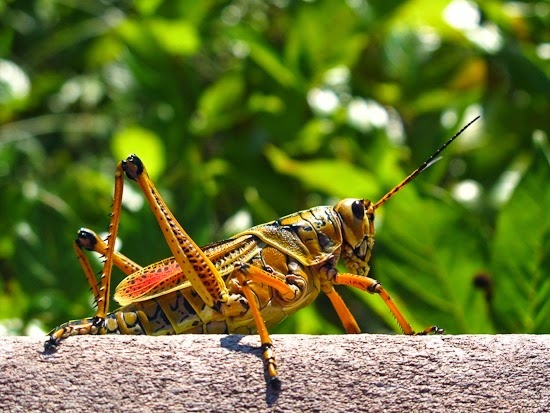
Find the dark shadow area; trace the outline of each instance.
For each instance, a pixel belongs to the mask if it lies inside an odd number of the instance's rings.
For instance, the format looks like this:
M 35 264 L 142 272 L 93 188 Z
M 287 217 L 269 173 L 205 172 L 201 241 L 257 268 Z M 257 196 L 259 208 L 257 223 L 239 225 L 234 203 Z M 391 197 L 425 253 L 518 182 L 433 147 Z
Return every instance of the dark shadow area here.
M 247 354 L 252 354 L 261 360 L 263 366 L 263 359 L 261 347 L 252 346 L 239 343 L 245 335 L 239 335 L 235 334 L 233 335 L 228 335 L 220 339 L 220 345 L 224 348 L 233 351 L 235 351 Z M 281 382 L 272 383 L 264 367 L 264 376 L 266 383 L 266 393 L 265 398 L 267 406 L 272 406 L 277 401 L 281 391 Z

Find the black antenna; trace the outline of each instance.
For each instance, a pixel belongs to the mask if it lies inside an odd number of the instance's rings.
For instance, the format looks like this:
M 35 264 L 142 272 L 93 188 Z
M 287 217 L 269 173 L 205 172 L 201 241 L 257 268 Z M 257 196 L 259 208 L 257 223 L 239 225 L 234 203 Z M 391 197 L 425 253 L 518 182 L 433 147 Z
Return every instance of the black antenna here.
M 465 126 L 460 130 L 429 157 L 421 166 L 416 169 L 400 183 L 392 189 L 377 202 L 373 205 L 373 209 L 377 209 L 377 208 L 388 200 L 414 179 L 422 172 L 441 158 L 437 157 L 460 135 L 473 123 L 478 120 L 481 116 L 477 116 L 476 118 L 471 121 Z

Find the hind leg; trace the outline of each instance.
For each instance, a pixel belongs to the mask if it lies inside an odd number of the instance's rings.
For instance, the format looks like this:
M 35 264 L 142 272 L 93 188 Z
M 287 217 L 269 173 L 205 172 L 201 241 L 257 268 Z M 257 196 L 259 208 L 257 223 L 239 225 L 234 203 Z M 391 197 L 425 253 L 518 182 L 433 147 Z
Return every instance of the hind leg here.
M 99 297 L 99 289 L 97 280 L 88 258 L 84 253 L 83 249 L 96 252 L 104 256 L 106 254 L 108 246 L 106 242 L 101 239 L 94 231 L 86 228 L 81 228 L 78 232 L 73 245 L 74 250 L 83 270 L 96 302 Z M 129 275 L 142 269 L 141 266 L 117 251 L 113 251 L 113 264 L 127 275 Z

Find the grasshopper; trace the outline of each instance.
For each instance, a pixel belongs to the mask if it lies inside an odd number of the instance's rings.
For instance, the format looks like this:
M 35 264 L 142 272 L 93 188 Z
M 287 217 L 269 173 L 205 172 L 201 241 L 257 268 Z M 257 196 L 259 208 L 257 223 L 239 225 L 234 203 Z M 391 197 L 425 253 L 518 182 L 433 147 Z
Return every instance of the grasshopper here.
M 228 239 L 198 247 L 176 219 L 150 179 L 142 162 L 135 154 L 116 164 L 114 198 L 107 240 L 103 240 L 93 231 L 81 228 L 73 245 L 98 307 L 95 316 L 65 323 L 51 331 L 45 345 L 45 352 L 55 351 L 62 340 L 70 336 L 86 334 L 138 334 L 157 335 L 195 333 L 240 334 L 259 333 L 267 382 L 274 388 L 280 388 L 272 343 L 267 328 L 280 322 L 288 315 L 310 304 L 322 290 L 329 298 L 347 333 L 361 333 L 357 322 L 336 290 L 334 285 L 348 285 L 380 296 L 390 310 L 405 335 L 440 333 L 444 331 L 435 325 L 416 333 L 379 282 L 369 276 L 369 262 L 374 244 L 374 222 L 376 210 L 438 159 L 439 154 L 479 117 L 465 126 L 400 183 L 375 203 L 365 199 L 345 199 L 332 206 L 319 206 L 250 228 Z M 124 175 L 138 184 L 155 216 L 173 256 L 143 268 L 114 249 L 121 212 Z M 109 313 L 111 278 L 113 264 L 127 275 L 115 289 L 114 298 L 122 307 Z M 98 281 L 84 250 L 99 252 L 104 256 L 103 268 Z M 349 272 L 341 273 L 335 267 L 341 258 Z

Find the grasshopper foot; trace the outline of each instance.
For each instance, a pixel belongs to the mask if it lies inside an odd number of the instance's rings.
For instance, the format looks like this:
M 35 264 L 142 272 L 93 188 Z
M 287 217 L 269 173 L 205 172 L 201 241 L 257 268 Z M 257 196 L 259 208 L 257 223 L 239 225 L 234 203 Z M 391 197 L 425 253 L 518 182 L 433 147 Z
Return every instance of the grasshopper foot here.
M 269 385 L 273 390 L 278 391 L 281 389 L 281 380 L 276 376 L 272 377 L 270 377 L 268 381 Z
M 420 332 L 416 332 L 412 335 L 432 335 L 430 334 L 437 335 L 441 335 L 445 333 L 444 329 L 441 328 L 437 326 L 433 326 L 426 328 L 424 331 Z
M 44 343 L 44 353 L 47 354 L 51 354 L 55 352 L 59 346 L 60 342 L 60 340 L 50 335 L 48 340 Z

